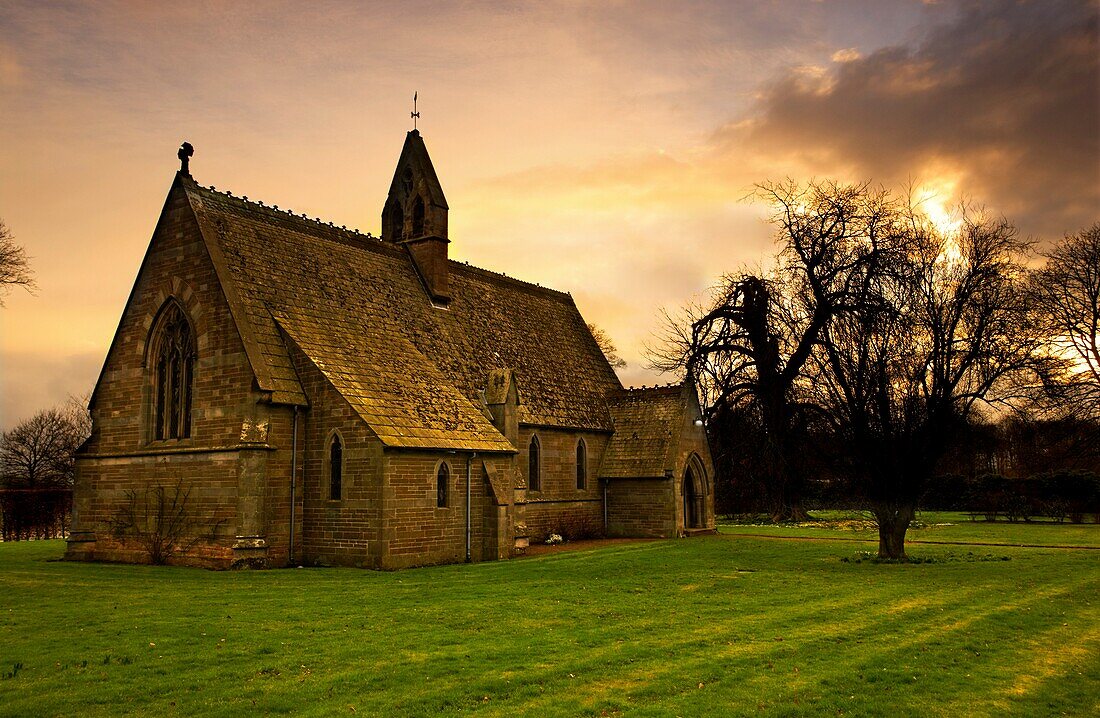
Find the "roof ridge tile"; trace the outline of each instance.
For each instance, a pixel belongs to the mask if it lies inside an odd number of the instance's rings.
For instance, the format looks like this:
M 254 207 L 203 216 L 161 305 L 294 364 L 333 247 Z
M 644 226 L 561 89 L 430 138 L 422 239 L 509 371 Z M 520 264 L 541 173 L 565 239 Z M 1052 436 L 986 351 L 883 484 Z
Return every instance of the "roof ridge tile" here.
M 373 240 L 381 244 L 381 238 L 375 236 L 370 232 L 362 233 L 357 228 L 349 229 L 344 224 L 338 228 L 330 221 L 326 222 L 318 218 L 311 218 L 305 213 L 296 214 L 291 208 L 280 208 L 278 204 L 267 205 L 261 200 L 250 200 L 247 195 L 237 196 L 228 190 L 220 191 L 213 185 L 203 186 L 191 179 L 192 189 L 208 196 L 212 194 L 217 195 L 218 201 L 230 200 L 235 204 L 262 215 L 282 219 L 291 219 L 299 222 L 304 221 L 308 225 L 323 230 L 338 229 L 348 234 L 366 240 Z

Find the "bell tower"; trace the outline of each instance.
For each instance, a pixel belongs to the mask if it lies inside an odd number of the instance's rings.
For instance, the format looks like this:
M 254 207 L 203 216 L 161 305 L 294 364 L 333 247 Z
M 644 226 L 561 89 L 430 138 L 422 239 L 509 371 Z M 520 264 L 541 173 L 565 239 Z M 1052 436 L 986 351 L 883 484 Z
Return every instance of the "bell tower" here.
M 425 287 L 434 303 L 445 304 L 449 302 L 448 243 L 448 206 L 437 176 L 420 133 L 415 129 L 407 133 L 382 213 L 382 241 L 401 245 L 406 248 Z
M 382 214 L 382 240 L 397 243 L 426 236 L 434 236 L 447 240 L 447 224 L 448 206 L 441 186 L 423 140 L 418 130 L 411 130 L 407 135 L 391 184 Z

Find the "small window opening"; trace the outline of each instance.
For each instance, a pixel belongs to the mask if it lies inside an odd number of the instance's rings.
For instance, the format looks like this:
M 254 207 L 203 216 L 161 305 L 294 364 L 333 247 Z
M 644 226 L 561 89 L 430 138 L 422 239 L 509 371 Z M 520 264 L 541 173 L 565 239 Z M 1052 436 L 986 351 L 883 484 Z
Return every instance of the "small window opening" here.
M 341 498 L 342 490 L 343 447 L 339 435 L 334 435 L 330 446 L 329 467 L 330 491 L 330 499 L 337 500 Z
M 447 507 L 448 490 L 450 471 L 447 463 L 442 463 L 439 468 L 437 475 L 437 507 Z
M 533 436 L 529 446 L 529 467 L 528 488 L 532 491 L 541 491 L 540 463 L 540 445 L 537 436 Z
M 586 446 L 584 441 L 580 440 L 577 445 L 576 454 L 576 489 L 581 490 L 586 489 L 587 481 L 587 465 Z
M 394 202 L 392 214 L 392 232 L 394 241 L 401 241 L 404 237 L 404 215 L 403 210 L 399 202 Z

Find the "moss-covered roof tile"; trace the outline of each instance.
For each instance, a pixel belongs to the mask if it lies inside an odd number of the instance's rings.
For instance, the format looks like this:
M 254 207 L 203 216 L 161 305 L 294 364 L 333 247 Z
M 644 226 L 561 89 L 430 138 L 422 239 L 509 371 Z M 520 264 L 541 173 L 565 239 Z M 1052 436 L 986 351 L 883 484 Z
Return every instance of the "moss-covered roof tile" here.
M 480 450 L 509 450 L 513 448 L 486 418 L 481 397 L 491 369 L 512 369 L 523 387 L 520 421 L 527 423 L 607 431 L 613 428 L 606 397 L 622 388 L 585 325 L 571 296 L 456 262 L 449 263 L 451 302 L 444 310 L 431 304 L 404 248 L 207 189 L 181 178 L 218 271 L 260 387 L 273 392 L 273 401 L 306 404 L 283 333 L 298 347 L 387 445 Z

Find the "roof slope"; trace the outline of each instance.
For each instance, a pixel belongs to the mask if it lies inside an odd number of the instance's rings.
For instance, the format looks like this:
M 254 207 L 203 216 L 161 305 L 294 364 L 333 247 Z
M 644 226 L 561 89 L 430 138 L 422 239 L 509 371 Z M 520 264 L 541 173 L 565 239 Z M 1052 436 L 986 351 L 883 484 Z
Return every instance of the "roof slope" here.
M 688 407 L 688 398 L 683 384 L 659 387 L 623 390 L 609 399 L 609 409 L 613 419 L 615 430 L 608 444 L 599 474 L 601 478 L 637 478 L 662 477 L 676 465 L 676 454 L 680 441 L 680 434 Z
M 431 306 L 405 248 L 201 187 L 182 175 L 178 180 L 185 189 L 222 282 L 260 387 L 272 392 L 273 401 L 302 404 L 306 401 L 282 333 L 314 363 L 388 446 L 490 450 L 514 449 L 490 422 L 481 397 L 490 369 L 514 369 L 524 385 L 521 422 L 611 431 L 605 399 L 622 386 L 593 339 L 570 296 L 455 262 L 450 262 L 452 302 L 446 309 Z

